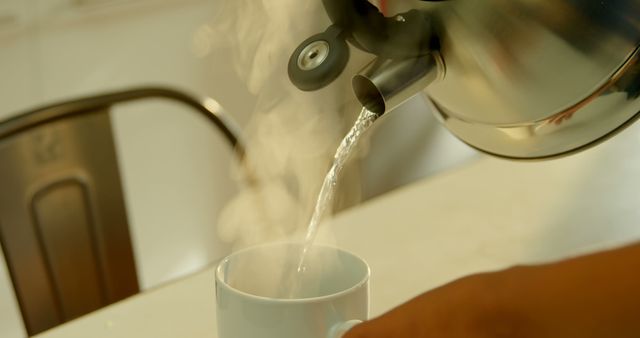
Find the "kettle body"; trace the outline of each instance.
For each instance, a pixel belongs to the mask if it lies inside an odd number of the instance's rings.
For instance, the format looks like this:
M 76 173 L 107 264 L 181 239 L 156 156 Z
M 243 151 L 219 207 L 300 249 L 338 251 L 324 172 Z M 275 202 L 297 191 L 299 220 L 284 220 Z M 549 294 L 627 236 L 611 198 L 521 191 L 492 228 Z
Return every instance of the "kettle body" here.
M 344 37 L 354 46 L 376 55 L 375 66 L 366 68 L 354 82 L 357 97 L 366 105 L 367 95 L 379 94 L 381 103 L 393 103 L 380 110 L 382 114 L 410 96 L 421 93 L 426 95 L 443 124 L 461 140 L 480 150 L 497 156 L 515 159 L 542 159 L 565 155 L 584 149 L 610 137 L 640 116 L 640 0 L 464 0 L 430 1 L 404 0 L 407 12 L 396 13 L 383 19 L 357 0 L 339 0 L 354 4 L 337 6 L 334 0 L 324 0 L 328 14 L 334 23 L 347 27 Z M 404 42 L 416 44 L 413 55 L 387 52 L 407 47 L 396 42 L 412 34 L 417 36 Z M 415 24 L 416 12 L 429 24 L 426 30 L 422 22 Z M 363 77 L 371 81 L 362 86 Z M 336 11 L 351 12 L 342 15 Z M 436 61 L 424 62 L 425 58 Z
M 441 43 L 440 53 L 446 66 L 446 72 L 441 80 L 426 87 L 425 92 L 447 128 L 468 144 L 492 154 L 514 158 L 543 158 L 571 153 L 597 143 L 611 135 L 638 117 L 640 110 L 640 71 L 638 51 L 640 40 L 640 1 L 632 0 L 539 0 L 535 1 L 525 0 L 453 0 L 425 10 L 438 17 L 438 32 Z

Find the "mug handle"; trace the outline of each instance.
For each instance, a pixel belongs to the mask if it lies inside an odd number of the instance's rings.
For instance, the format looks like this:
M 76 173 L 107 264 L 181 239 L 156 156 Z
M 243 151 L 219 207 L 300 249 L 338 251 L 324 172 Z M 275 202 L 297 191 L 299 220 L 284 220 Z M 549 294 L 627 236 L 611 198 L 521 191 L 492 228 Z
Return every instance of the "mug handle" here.
M 356 320 L 351 320 L 344 322 L 343 322 L 336 324 L 330 329 L 328 338 L 340 338 L 348 331 L 355 326 L 363 322 L 364 321 L 360 320 L 354 319 Z

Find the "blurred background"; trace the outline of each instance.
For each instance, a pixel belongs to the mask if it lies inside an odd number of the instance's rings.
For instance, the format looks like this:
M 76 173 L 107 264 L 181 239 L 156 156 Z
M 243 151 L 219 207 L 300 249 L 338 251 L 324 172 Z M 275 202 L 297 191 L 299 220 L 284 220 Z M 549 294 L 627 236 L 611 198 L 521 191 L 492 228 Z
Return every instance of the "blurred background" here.
M 241 128 L 259 176 L 285 187 L 286 197 L 277 201 L 307 208 L 315 195 L 337 144 L 359 110 L 351 95 L 348 78 L 342 78 L 322 92 L 290 97 L 296 91 L 288 85 L 284 71 L 290 53 L 302 39 L 327 24 L 325 16 L 297 15 L 298 10 L 314 13 L 314 2 L 285 1 L 187 0 L 0 0 L 0 122 L 39 106 L 86 96 L 148 85 L 172 87 L 199 97 L 211 97 L 220 103 Z M 161 101 L 131 103 L 110 113 L 139 286 L 142 291 L 203 268 L 229 252 L 237 239 L 227 228 L 221 235 L 219 224 L 224 209 L 238 199 L 240 189 L 234 155 L 219 132 L 182 106 Z M 355 158 L 343 185 L 345 201 L 337 210 L 342 210 L 420 179 L 478 158 L 476 153 L 449 135 L 430 114 L 423 98 L 417 97 L 378 124 L 362 148 L 362 155 Z M 27 336 L 5 260 L 0 258 L 0 336 L 10 338 Z M 230 220 L 245 207 L 236 202 L 224 218 L 225 223 L 238 224 L 244 221 Z M 354 52 L 353 67 L 359 67 L 367 57 Z M 299 223 L 309 215 L 306 211 L 289 221 Z M 283 133 L 291 136 L 281 141 L 268 138 Z M 279 169 L 294 172 L 285 175 L 275 174 Z M 265 126 L 280 127 L 266 132 Z M 291 212 L 288 205 L 280 213 Z M 285 25 L 282 18 L 294 20 Z M 298 193 L 289 194 L 292 185 Z M 286 223 L 276 215 L 273 220 Z

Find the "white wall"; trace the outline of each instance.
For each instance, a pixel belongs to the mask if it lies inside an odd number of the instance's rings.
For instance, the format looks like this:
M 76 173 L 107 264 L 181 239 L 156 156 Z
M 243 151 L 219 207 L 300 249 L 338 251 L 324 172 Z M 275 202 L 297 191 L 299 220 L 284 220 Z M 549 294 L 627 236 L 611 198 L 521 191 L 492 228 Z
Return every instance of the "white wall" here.
M 6 117 L 10 112 L 23 108 L 25 104 L 30 102 L 32 94 L 37 91 L 37 72 L 32 57 L 35 46 L 33 32 L 25 29 L 26 21 L 31 13 L 28 2 L 16 0 L 1 0 L 0 5 L 0 75 L 0 99 L 0 118 Z

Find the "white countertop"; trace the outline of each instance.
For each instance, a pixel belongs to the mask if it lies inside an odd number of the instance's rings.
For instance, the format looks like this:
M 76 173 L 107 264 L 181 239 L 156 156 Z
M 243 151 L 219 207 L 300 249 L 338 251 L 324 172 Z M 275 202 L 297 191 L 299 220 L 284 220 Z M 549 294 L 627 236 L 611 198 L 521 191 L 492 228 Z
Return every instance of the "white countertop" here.
M 356 253 L 369 262 L 372 270 L 371 308 L 373 317 L 422 292 L 469 273 L 502 268 L 510 265 L 553 260 L 588 251 L 634 241 L 640 239 L 640 125 L 603 145 L 587 152 L 556 161 L 531 163 L 517 163 L 487 158 L 464 168 L 422 181 L 376 199 L 343 213 L 322 228 L 321 241 L 332 243 Z M 181 280 L 133 297 L 51 330 L 39 336 L 43 338 L 106 337 L 216 337 L 213 270 L 209 269 Z

